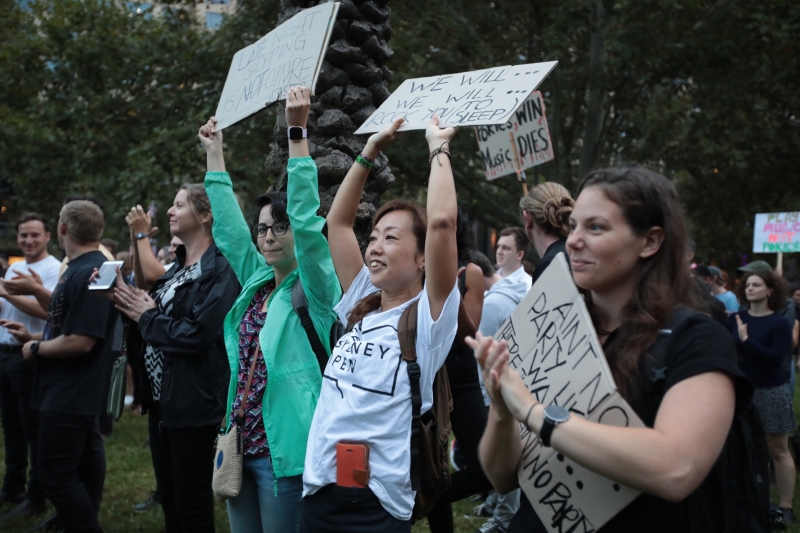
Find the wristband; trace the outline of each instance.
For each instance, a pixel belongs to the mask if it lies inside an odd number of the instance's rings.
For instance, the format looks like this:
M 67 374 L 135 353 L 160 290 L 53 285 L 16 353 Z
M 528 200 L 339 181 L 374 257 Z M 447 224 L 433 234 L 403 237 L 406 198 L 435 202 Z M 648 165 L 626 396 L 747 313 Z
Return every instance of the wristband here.
M 367 157 L 362 154 L 356 157 L 355 162 L 363 166 L 368 170 L 372 169 L 374 165 L 374 160 Z

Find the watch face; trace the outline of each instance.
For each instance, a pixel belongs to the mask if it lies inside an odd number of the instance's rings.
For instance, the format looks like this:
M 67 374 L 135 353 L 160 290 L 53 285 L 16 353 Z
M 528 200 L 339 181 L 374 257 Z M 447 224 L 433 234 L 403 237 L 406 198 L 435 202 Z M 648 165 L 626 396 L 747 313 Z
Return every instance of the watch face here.
M 288 138 L 291 140 L 302 140 L 304 137 L 304 131 L 302 127 L 297 126 L 293 126 L 288 128 Z
M 570 417 L 569 411 L 562 407 L 557 405 L 548 405 L 544 410 L 544 416 L 556 423 L 561 423 L 567 421 Z

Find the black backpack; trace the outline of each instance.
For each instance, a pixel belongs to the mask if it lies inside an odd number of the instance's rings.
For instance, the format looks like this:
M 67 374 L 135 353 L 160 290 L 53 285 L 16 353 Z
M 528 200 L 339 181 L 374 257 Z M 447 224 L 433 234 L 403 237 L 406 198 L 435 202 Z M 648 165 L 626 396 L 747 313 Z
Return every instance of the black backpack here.
M 724 496 L 724 532 L 768 533 L 770 529 L 769 518 L 769 485 L 768 464 L 769 456 L 763 427 L 756 409 L 752 401 L 737 410 L 726 442 L 714 467 L 724 469 L 727 486 Z M 659 336 L 650 348 L 645 359 L 645 397 L 649 411 L 655 413 L 663 397 L 668 368 L 665 364 L 672 334 L 678 334 L 687 325 L 690 318 L 701 313 L 683 306 L 674 313 L 659 332 Z
M 311 346 L 317 358 L 321 373 L 323 373 L 328 361 L 329 357 L 328 353 L 324 347 L 315 329 L 311 318 L 308 311 L 308 302 L 301 283 L 299 275 L 292 287 L 291 299 L 294 310 L 298 316 L 305 331 Z M 329 347 L 332 349 L 341 336 L 345 334 L 345 328 L 338 319 L 332 325 L 329 337 Z

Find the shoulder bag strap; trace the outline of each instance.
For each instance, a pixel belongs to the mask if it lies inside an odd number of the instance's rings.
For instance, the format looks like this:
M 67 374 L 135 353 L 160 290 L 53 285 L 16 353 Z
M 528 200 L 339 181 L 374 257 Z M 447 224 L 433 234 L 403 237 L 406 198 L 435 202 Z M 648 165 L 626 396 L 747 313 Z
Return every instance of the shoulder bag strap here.
M 299 275 L 292 287 L 291 300 L 292 298 L 292 305 L 305 331 L 312 349 L 317 359 L 320 369 L 323 374 L 328 361 L 328 355 L 314 328 L 313 322 L 308 311 L 308 304 Z
M 251 385 L 252 379 L 259 355 L 261 351 L 259 343 L 257 349 L 250 367 L 241 403 L 237 412 L 237 420 L 244 420 L 244 412 L 248 397 Z
M 416 491 L 420 490 L 420 431 L 421 407 L 422 401 L 420 389 L 420 383 L 421 371 L 417 359 L 416 348 L 418 299 L 403 311 L 398 324 L 398 336 L 402 357 L 407 364 L 407 372 L 410 384 L 412 405 L 412 417 L 410 450 L 411 454 L 411 465 L 410 472 L 412 489 Z

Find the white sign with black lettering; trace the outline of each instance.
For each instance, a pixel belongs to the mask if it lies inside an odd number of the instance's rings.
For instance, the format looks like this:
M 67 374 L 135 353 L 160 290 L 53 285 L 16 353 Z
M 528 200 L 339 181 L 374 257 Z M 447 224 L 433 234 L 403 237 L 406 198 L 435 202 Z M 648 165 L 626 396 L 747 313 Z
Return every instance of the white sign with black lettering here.
M 331 2 L 318 5 L 300 12 L 254 43 L 238 51 L 234 56 L 216 112 L 218 131 L 257 112 L 273 102 L 284 99 L 289 89 L 294 86 L 307 86 L 313 93 L 340 3 Z
M 540 277 L 509 319 L 493 337 L 507 340 L 511 357 L 509 365 L 519 372 L 532 395 L 545 405 L 556 404 L 566 408 L 575 416 L 581 416 L 595 422 L 625 427 L 645 427 L 635 412 L 616 391 L 616 387 L 584 302 L 573 282 L 564 254 L 559 254 Z M 587 532 L 596 531 L 636 498 L 639 492 L 585 469 L 551 448 L 543 447 L 538 437 L 521 424 L 522 456 L 518 472 L 519 484 L 544 524 L 552 532 L 575 531 Z
M 439 115 L 441 127 L 504 124 L 555 67 L 558 61 L 497 67 L 477 71 L 406 80 L 395 91 L 365 122 L 355 133 L 362 134 L 378 132 L 384 129 L 395 120 L 402 117 L 406 120 L 399 130 L 425 129 L 434 115 Z
M 554 160 L 554 153 L 547 122 L 543 98 L 539 91 L 535 91 L 511 117 L 505 124 L 485 126 L 477 126 L 475 130 L 478 141 L 480 154 L 485 170 L 486 180 L 491 180 L 536 166 Z M 517 169 L 512 143 L 516 146 L 516 152 L 519 164 Z

